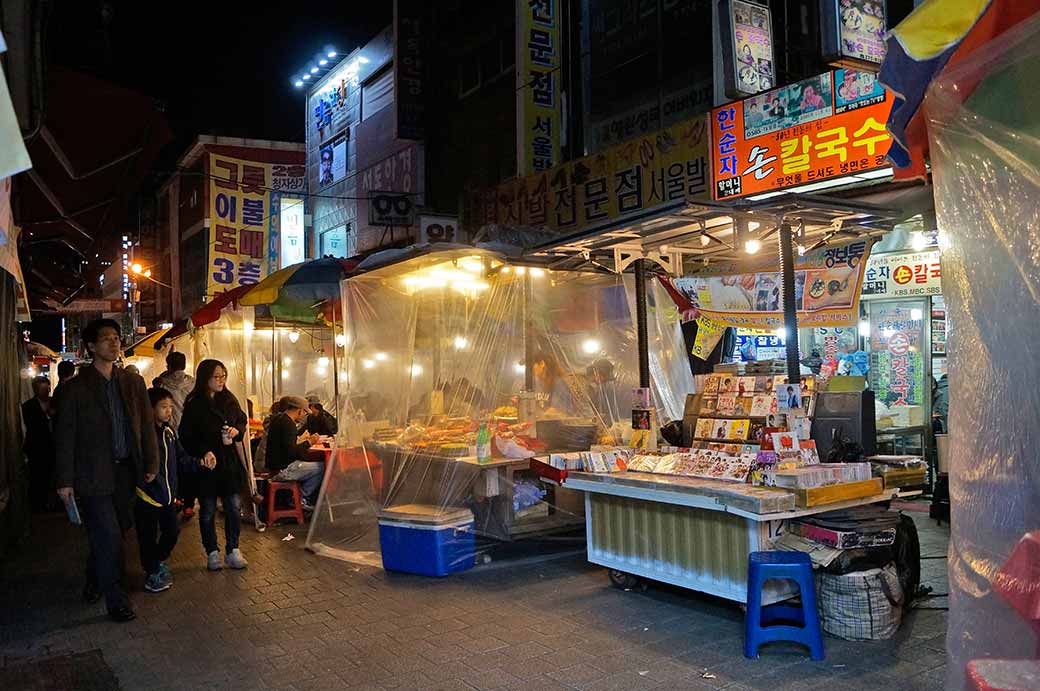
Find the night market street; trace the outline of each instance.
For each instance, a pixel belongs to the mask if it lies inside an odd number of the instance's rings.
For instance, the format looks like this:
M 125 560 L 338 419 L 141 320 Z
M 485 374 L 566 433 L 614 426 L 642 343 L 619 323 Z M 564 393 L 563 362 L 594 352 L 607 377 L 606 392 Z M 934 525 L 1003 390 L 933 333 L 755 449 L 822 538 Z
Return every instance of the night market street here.
M 251 563 L 247 571 L 207 573 L 195 521 L 185 525 L 171 563 L 177 584 L 161 594 L 142 593 L 140 568 L 133 562 L 130 579 L 137 620 L 124 625 L 110 623 L 101 604 L 85 605 L 80 598 L 84 541 L 59 513 L 39 520 L 24 551 L 3 565 L 0 599 L 0 689 L 19 689 L 497 689 L 770 689 L 943 689 L 945 681 L 945 611 L 919 609 L 908 616 L 894 639 L 878 642 L 849 642 L 826 636 L 826 662 L 811 662 L 799 647 L 779 644 L 765 648 L 759 661 L 742 655 L 743 616 L 737 605 L 655 583 L 645 592 L 624 592 L 610 586 L 604 569 L 587 564 L 583 555 L 516 567 L 500 562 L 442 580 L 400 575 L 314 556 L 303 549 L 305 531 L 286 524 L 261 534 L 245 527 L 242 546 Z M 916 513 L 924 557 L 944 556 L 948 531 Z M 938 594 L 946 593 L 945 559 L 923 559 L 921 580 Z M 922 608 L 945 607 L 945 597 L 920 602 Z

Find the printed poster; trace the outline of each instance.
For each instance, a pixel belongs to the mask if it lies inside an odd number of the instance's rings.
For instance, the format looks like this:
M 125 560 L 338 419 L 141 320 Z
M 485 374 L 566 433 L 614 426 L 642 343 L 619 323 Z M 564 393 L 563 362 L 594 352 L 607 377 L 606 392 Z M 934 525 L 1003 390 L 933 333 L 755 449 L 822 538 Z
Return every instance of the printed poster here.
M 737 90 L 743 93 L 752 94 L 772 88 L 776 82 L 773 50 L 768 7 L 741 0 L 733 0 L 732 7 L 733 16 L 734 46 L 736 52 Z
M 693 347 L 690 353 L 702 360 L 707 360 L 721 339 L 725 331 L 726 326 L 717 322 L 706 316 L 701 316 L 696 319 L 697 326 L 697 330 Z
M 885 55 L 884 36 L 886 32 L 885 0 L 839 0 L 839 28 L 840 50 L 842 56 L 870 63 L 881 64 Z
M 256 284 L 267 275 L 270 220 L 272 216 L 272 165 L 215 154 L 209 154 L 210 205 L 209 214 L 210 220 L 206 299 L 210 299 L 219 294 L 240 286 Z

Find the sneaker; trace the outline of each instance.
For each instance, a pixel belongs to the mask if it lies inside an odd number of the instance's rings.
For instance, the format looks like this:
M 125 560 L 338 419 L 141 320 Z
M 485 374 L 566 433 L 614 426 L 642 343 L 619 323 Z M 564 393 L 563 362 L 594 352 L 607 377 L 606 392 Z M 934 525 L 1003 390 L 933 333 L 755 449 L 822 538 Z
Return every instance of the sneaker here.
M 316 509 L 315 505 L 306 499 L 301 499 L 301 507 L 304 513 L 313 513 Z
M 225 556 L 225 564 L 232 569 L 245 569 L 248 565 L 248 563 L 241 553 L 239 549 L 235 548 Z
M 165 562 L 160 563 L 158 572 L 161 580 L 169 586 L 173 584 L 173 579 L 171 571 Z
M 146 577 L 144 588 L 147 592 L 156 593 L 163 591 L 170 588 L 170 583 L 164 581 L 160 573 L 157 572 Z
M 188 507 L 183 509 L 182 515 L 185 520 L 189 520 L 194 516 L 195 512 L 194 508 Z
M 210 571 L 217 571 L 223 568 L 220 557 L 219 551 L 215 550 L 208 554 L 208 562 L 207 566 Z

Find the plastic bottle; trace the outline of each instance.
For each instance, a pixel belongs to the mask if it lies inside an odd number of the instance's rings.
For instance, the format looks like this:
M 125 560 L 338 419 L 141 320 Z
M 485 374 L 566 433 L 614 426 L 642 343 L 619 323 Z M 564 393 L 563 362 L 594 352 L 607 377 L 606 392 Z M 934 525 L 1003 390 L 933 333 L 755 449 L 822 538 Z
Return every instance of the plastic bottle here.
M 491 451 L 491 436 L 487 424 L 482 422 L 478 429 L 476 437 L 476 452 L 478 463 L 487 463 L 491 461 L 492 452 Z

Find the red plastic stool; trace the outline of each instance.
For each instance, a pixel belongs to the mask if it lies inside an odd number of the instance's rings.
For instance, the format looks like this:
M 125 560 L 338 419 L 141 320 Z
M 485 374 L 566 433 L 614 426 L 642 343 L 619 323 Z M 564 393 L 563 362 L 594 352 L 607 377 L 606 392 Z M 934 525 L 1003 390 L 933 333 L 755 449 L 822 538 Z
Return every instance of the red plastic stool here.
M 299 483 L 277 481 L 272 479 L 268 481 L 267 506 L 267 524 L 272 525 L 282 518 L 295 518 L 297 524 L 302 525 L 304 521 Z M 293 507 L 285 509 L 276 509 L 275 497 L 279 490 L 287 490 L 292 492 L 293 498 Z

